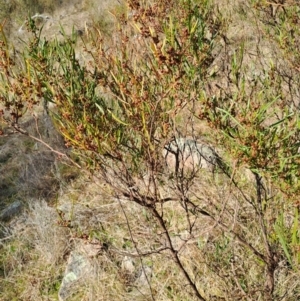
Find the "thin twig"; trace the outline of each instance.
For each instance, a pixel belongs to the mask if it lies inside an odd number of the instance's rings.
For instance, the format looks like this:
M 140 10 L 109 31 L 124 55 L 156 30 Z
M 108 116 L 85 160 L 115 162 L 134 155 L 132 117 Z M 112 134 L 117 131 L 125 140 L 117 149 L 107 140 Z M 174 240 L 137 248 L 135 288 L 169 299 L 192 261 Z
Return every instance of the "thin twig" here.
M 199 300 L 206 301 L 206 300 L 200 293 L 195 284 L 192 280 L 190 276 L 184 267 L 178 255 L 178 251 L 176 250 L 175 249 L 172 243 L 172 241 L 165 222 L 155 208 L 156 207 L 152 207 L 152 212 L 154 216 L 158 221 L 163 229 L 168 242 L 169 248 L 174 258 L 175 262 L 178 266 L 184 275 L 190 285 L 195 293 Z
M 117 198 L 119 202 L 120 206 L 126 220 L 126 222 L 130 237 L 131 237 L 131 240 L 138 255 L 137 257 L 139 258 L 143 272 L 145 276 L 147 282 L 151 292 L 151 297 L 153 301 L 155 300 L 151 284 L 148 276 L 145 270 L 142 258 L 143 255 L 140 252 L 134 239 L 130 224 L 126 213 L 122 203 L 119 198 Z
M 232 262 L 231 261 L 231 265 L 233 276 L 234 276 L 234 280 L 237 286 L 242 294 L 242 295 L 246 297 L 248 301 L 251 301 L 242 287 L 240 283 L 237 278 L 236 272 L 234 267 L 234 263 Z
M 50 151 L 64 158 L 65 158 L 78 168 L 81 169 L 82 167 L 77 163 L 73 160 L 67 155 L 66 154 L 61 152 L 54 149 L 47 143 L 43 140 L 36 137 L 30 134 L 26 131 L 25 130 L 20 128 L 16 123 L 13 127 L 16 131 L 42 144 L 47 147 Z

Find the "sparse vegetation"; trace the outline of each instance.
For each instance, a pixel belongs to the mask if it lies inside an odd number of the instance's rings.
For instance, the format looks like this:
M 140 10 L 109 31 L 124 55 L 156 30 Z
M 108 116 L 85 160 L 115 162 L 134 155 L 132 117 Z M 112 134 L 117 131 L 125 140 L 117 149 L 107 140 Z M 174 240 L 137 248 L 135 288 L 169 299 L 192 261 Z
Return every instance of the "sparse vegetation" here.
M 56 298 L 63 272 L 64 257 L 82 245 L 91 244 L 99 248 L 91 260 L 93 272 L 68 300 L 278 300 L 295 301 L 300 299 L 299 166 L 300 158 L 298 41 L 299 5 L 290 1 L 273 2 L 234 1 L 224 8 L 225 1 L 201 0 L 128 1 L 120 10 L 116 10 L 113 34 L 108 34 L 106 23 L 86 31 L 82 42 L 77 44 L 76 35 L 66 36 L 64 41 L 42 39 L 39 28 L 33 20 L 28 21 L 31 40 L 21 57 L 14 57 L 6 40 L 1 41 L 0 86 L 1 119 L 7 126 L 51 150 L 77 168 L 80 162 L 82 176 L 71 183 L 57 199 L 57 204 L 51 208 L 44 203 L 31 206 L 22 225 L 28 235 L 20 235 L 17 227 L 6 228 L 9 233 L 1 244 L 3 251 L 1 257 L 2 277 L 0 298 L 12 301 L 14 297 L 29 300 Z M 32 112 L 42 101 L 53 122 L 75 157 L 40 137 L 37 129 L 29 131 L 21 127 L 25 112 Z M 34 283 L 34 290 L 28 291 L 29 284 L 37 274 L 39 280 Z M 13 292 L 4 284 L 12 281 L 18 284 Z M 57 245 L 49 254 L 48 247 L 53 241 Z M 166 159 L 173 155 L 172 164 Z M 42 269 L 50 270 L 43 275 Z

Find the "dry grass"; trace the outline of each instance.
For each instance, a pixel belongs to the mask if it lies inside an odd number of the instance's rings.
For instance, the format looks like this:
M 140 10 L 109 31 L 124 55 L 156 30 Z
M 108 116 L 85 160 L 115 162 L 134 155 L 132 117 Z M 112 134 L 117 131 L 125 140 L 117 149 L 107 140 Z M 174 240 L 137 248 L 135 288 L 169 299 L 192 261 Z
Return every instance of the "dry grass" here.
M 99 249 L 96 256 L 88 257 L 93 271 L 80 285 L 75 295 L 67 300 L 154 300 L 197 300 L 177 266 L 172 260 L 172 256 L 167 249 L 167 242 L 156 220 L 141 207 L 125 199 L 112 198 L 110 189 L 104 183 L 92 181 L 87 178 L 80 178 L 72 183 L 58 199 L 58 203 L 52 208 L 45 202 L 31 200 L 27 213 L 10 226 L 10 238 L 1 242 L 1 261 L 2 271 L 0 300 L 56 300 L 56 295 L 63 276 L 66 260 L 70 251 L 75 250 L 81 252 L 91 244 Z M 236 279 L 242 285 L 241 278 L 247 274 L 247 286 L 260 288 L 264 267 L 251 252 L 237 241 L 229 234 L 225 234 L 219 226 L 220 222 L 247 239 L 257 250 L 261 249 L 255 214 L 251 205 L 243 202 L 239 193 L 224 178 L 214 179 L 205 173 L 197 178 L 192 190 L 192 198 L 202 209 L 215 208 L 218 223 L 207 216 L 191 215 L 190 220 L 194 225 L 191 232 L 186 213 L 179 201 L 167 202 L 162 208 L 174 248 L 178 250 L 180 258 L 199 289 L 208 300 L 230 300 L 233 294 L 243 301 L 243 296 L 237 283 L 229 279 Z M 295 294 L 298 288 L 297 271 L 291 272 L 287 267 L 283 267 L 276 273 L 278 294 L 286 289 L 286 283 L 291 283 Z M 143 268 L 151 268 L 150 282 L 139 282 L 137 278 Z M 62 219 L 71 221 L 70 227 L 62 227 L 57 223 Z M 134 269 L 128 269 L 124 263 L 129 258 Z M 298 300 L 291 296 L 283 300 Z M 9 283 L 15 283 L 13 291 Z
M 61 263 L 68 246 L 67 231 L 63 228 L 59 227 L 55 225 L 56 215 L 55 209 L 48 207 L 46 203 L 32 200 L 29 205 L 29 210 L 16 220 L 9 228 L 9 236 L 3 241 L 1 241 L 1 276 L 0 285 L 1 289 L 0 300 L 47 300 L 42 296 L 54 296 L 59 285 L 62 271 Z

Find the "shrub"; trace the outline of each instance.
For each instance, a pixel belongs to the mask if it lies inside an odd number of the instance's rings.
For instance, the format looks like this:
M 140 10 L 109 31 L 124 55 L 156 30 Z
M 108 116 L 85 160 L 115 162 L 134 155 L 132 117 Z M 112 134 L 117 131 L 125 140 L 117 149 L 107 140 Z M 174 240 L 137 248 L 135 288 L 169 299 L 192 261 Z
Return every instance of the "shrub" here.
M 295 279 L 299 272 L 298 196 L 299 192 L 299 114 L 296 107 L 293 77 L 297 73 L 284 77 L 279 66 L 264 61 L 259 67 L 260 77 L 253 74 L 247 60 L 247 46 L 245 41 L 233 46 L 229 45 L 227 28 L 229 21 L 213 2 L 204 0 L 156 1 L 152 3 L 128 0 L 129 13 L 120 15 L 115 32 L 110 41 L 98 31 L 90 32 L 83 52 L 88 61 L 79 61 L 75 48 L 75 37 L 66 38 L 65 42 L 40 40 L 39 31 L 31 19 L 28 23 L 33 33 L 33 39 L 24 56 L 24 68 L 17 71 L 7 45 L 2 42 L 2 78 L 1 101 L 5 106 L 1 118 L 20 132 L 25 132 L 18 126 L 25 110 L 37 105 L 44 98 L 46 107 L 53 102 L 56 107 L 50 111 L 56 126 L 66 140 L 66 144 L 78 154 L 84 167 L 110 186 L 113 197 L 120 201 L 125 197 L 146 211 L 152 245 L 146 252 L 136 241 L 138 234 L 133 223 L 126 218 L 132 244 L 141 259 L 149 253 L 172 260 L 176 267 L 173 276 L 182 279 L 182 287 L 167 286 L 170 298 L 183 298 L 182 292 L 186 286 L 185 298 L 204 300 L 280 300 L 284 295 L 299 298 L 299 282 L 295 280 L 292 293 L 284 284 L 283 279 Z M 214 173 L 194 167 L 188 169 L 177 160 L 186 156 L 174 151 L 177 167 L 172 174 L 165 166 L 163 153 L 171 142 L 190 136 L 196 141 L 199 134 L 208 128 L 213 134 L 205 133 L 211 144 L 222 143 L 224 154 L 216 156 Z M 282 20 L 292 16 L 288 24 L 292 26 L 293 14 L 285 9 L 274 19 L 275 24 L 262 28 L 278 38 L 276 26 L 283 26 L 276 18 Z M 290 46 L 284 45 L 285 54 L 295 47 L 288 31 L 284 31 Z M 148 278 L 152 300 L 156 299 L 158 294 L 152 287 Z M 261 13 L 252 17 L 256 23 L 260 21 Z M 245 166 L 252 177 L 246 177 Z M 276 52 L 276 58 L 285 59 Z M 217 48 L 224 45 L 218 55 Z M 262 56 L 258 45 L 257 55 Z M 291 79 L 290 86 L 284 81 Z

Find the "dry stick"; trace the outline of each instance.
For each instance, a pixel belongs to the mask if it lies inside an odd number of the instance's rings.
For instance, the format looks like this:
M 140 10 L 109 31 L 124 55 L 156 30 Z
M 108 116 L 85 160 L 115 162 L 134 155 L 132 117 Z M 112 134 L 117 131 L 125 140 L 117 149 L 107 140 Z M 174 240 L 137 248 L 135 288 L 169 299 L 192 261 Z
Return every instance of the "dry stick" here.
M 231 262 L 231 266 L 233 275 L 234 277 L 234 281 L 235 281 L 237 286 L 241 292 L 243 296 L 245 296 L 246 297 L 248 301 L 250 301 L 253 299 L 249 299 L 248 295 L 247 294 L 243 288 L 242 287 L 240 283 L 237 278 L 236 271 L 235 271 L 233 262 Z
M 39 135 L 40 139 L 42 139 L 41 133 L 40 133 L 38 125 L 38 117 L 34 114 L 32 114 L 33 117 L 35 121 L 36 130 Z
M 267 238 L 267 234 L 266 227 L 263 220 L 262 215 L 262 189 L 264 189 L 263 185 L 261 181 L 261 177 L 256 173 L 254 173 L 255 175 L 256 182 L 257 198 L 257 202 L 259 206 L 260 206 L 258 211 L 257 209 L 257 213 L 263 237 L 264 242 L 268 257 L 267 260 L 267 279 L 265 283 L 265 291 L 268 295 L 268 299 L 272 300 L 272 296 L 274 289 L 274 283 L 275 281 L 274 276 L 274 272 L 277 266 L 277 262 L 274 257 L 272 250 Z
M 268 268 L 268 278 L 266 286 L 268 286 L 271 291 L 273 292 L 274 286 L 274 276 L 273 274 L 275 269 L 274 265 L 276 264 L 274 260 L 272 255 L 273 255 L 269 244 L 267 240 L 267 238 L 265 226 L 263 222 L 261 214 L 261 209 L 259 212 L 257 209 L 249 200 L 234 179 L 234 174 L 233 172 L 231 176 L 226 170 L 222 169 L 225 174 L 229 177 L 230 177 L 230 180 L 239 191 L 247 202 L 252 206 L 254 207 L 255 211 L 258 216 L 262 230 L 264 242 L 266 246 L 267 253 L 267 257 L 258 252 L 250 243 L 248 247 L 267 264 Z M 261 195 L 261 180 L 258 175 L 259 174 L 254 173 L 256 179 L 257 187 L 257 199 L 258 203 L 262 204 Z M 240 242 L 241 243 L 245 245 L 246 242 L 236 234 L 232 231 L 230 231 Z
M 189 204 L 193 207 L 193 210 L 203 215 L 207 216 L 212 220 L 223 230 L 229 233 L 242 245 L 248 248 L 249 249 L 258 257 L 264 262 L 267 264 L 268 264 L 268 258 L 255 249 L 250 243 L 248 243 L 235 232 L 231 229 L 221 222 L 217 220 L 209 213 L 208 212 L 198 208 L 194 203 L 189 200 L 187 200 Z
M 267 267 L 267 279 L 265 283 L 265 290 L 268 295 L 268 300 L 272 300 L 272 296 L 274 289 L 274 272 L 276 268 L 277 264 L 276 260 L 274 259 L 274 255 L 268 242 L 267 238 L 266 229 L 262 218 L 261 207 L 259 211 L 248 199 L 234 179 L 233 174 L 231 175 L 223 169 L 223 172 L 229 177 L 231 181 L 234 185 L 240 192 L 246 201 L 253 206 L 258 216 L 262 232 L 264 242 L 267 253 L 267 256 L 265 256 L 256 250 L 252 245 L 248 243 L 232 230 L 228 229 L 225 225 L 215 220 L 216 219 L 206 212 L 204 213 L 211 218 L 224 230 L 228 231 L 243 245 L 251 249 L 254 254 L 260 258 L 266 263 Z M 256 179 L 257 189 L 257 201 L 260 205 L 262 202 L 262 188 L 261 179 L 258 174 L 254 173 Z
M 122 255 L 135 258 L 138 257 L 144 257 L 149 256 L 155 254 L 159 254 L 165 251 L 169 250 L 169 247 L 163 247 L 146 252 L 142 252 L 132 253 L 124 251 L 121 251 L 115 247 L 112 246 L 112 251 L 121 255 Z M 136 197 L 132 196 L 132 197 L 121 189 L 116 189 L 116 191 L 127 198 L 132 200 L 140 205 L 141 205 L 140 202 L 136 202 Z M 159 202 L 162 204 L 166 201 L 173 201 L 176 199 L 162 199 L 164 200 Z M 122 206 L 122 200 L 117 196 L 118 201 L 121 206 Z M 128 228 L 129 226 L 130 228 L 129 221 L 125 213 L 125 217 L 128 222 Z M 93 175 L 96 179 L 100 179 L 97 175 Z M 106 181 L 111 185 L 112 185 L 107 178 Z M 108 205 L 103 205 L 105 206 L 109 206 L 112 204 L 106 204 Z M 101 186 L 97 185 L 100 189 L 101 189 Z M 130 229 L 129 227 L 129 231 L 130 231 Z
M 129 257 L 134 258 L 138 258 L 150 256 L 154 254 L 159 254 L 164 252 L 165 251 L 169 250 L 169 247 L 162 247 L 158 249 L 152 250 L 148 252 L 142 252 L 144 253 L 139 252 L 135 253 L 125 252 L 127 251 L 122 251 L 113 246 L 111 246 L 111 251 L 120 255 L 128 256 Z M 1 242 L 1 238 L 0 240 Z
M 81 166 L 78 164 L 68 156 L 64 153 L 58 151 L 52 148 L 49 144 L 44 141 L 43 140 L 31 135 L 26 131 L 18 127 L 19 126 L 15 124 L 13 127 L 16 131 L 24 135 L 29 137 L 34 140 L 42 144 L 47 147 L 50 151 L 60 156 L 65 158 L 73 164 L 80 169 L 81 169 Z
M 153 215 L 158 221 L 160 225 L 164 231 L 168 242 L 168 248 L 171 252 L 174 257 L 175 262 L 178 266 L 182 272 L 195 293 L 199 300 L 206 301 L 206 299 L 201 295 L 196 286 L 187 272 L 179 258 L 178 252 L 173 246 L 168 230 L 162 217 L 156 209 L 154 204 L 174 200 L 173 198 L 167 198 L 160 200 L 151 197 L 140 195 L 138 191 L 133 188 L 130 188 L 130 183 L 128 183 L 129 188 L 129 192 L 125 191 L 121 188 L 111 183 L 110 179 L 106 178 L 106 181 L 115 188 L 117 192 L 121 193 L 123 196 L 127 197 L 131 200 L 145 208 L 147 208 L 151 211 Z
M 178 253 L 174 248 L 172 242 L 167 228 L 165 223 L 163 219 L 158 212 L 154 206 L 151 208 L 153 214 L 159 222 L 164 231 L 168 242 L 169 248 L 173 256 L 176 263 L 177 264 L 192 288 L 199 300 L 206 301 L 206 300 L 200 293 L 197 288 L 195 284 L 192 280 L 190 276 L 187 272 L 179 258 Z
M 207 300 L 202 296 L 201 295 L 192 279 L 183 266 L 183 265 L 179 258 L 178 253 L 174 248 L 169 234 L 164 221 L 162 217 L 158 212 L 155 207 L 156 202 L 162 202 L 160 201 L 162 200 L 155 202 L 154 198 L 144 197 L 138 194 L 134 189 L 130 189 L 130 193 L 121 190 L 116 187 L 116 190 L 122 192 L 122 194 L 138 204 L 150 210 L 156 218 L 164 231 L 168 242 L 169 248 L 174 257 L 174 259 L 176 263 L 177 264 L 195 293 L 199 300 L 203 301 Z M 163 200 L 165 201 L 169 201 L 174 199 L 173 198 L 167 198 Z
M 155 301 L 151 284 L 147 274 L 145 270 L 142 258 L 142 255 L 139 250 L 134 239 L 129 222 L 127 215 L 121 202 L 118 196 L 117 198 L 121 207 L 121 209 L 123 213 L 126 220 L 127 227 L 131 238 L 131 240 L 138 254 L 138 257 L 141 263 L 141 266 L 145 276 L 147 282 L 151 292 L 151 297 L 153 301 Z

